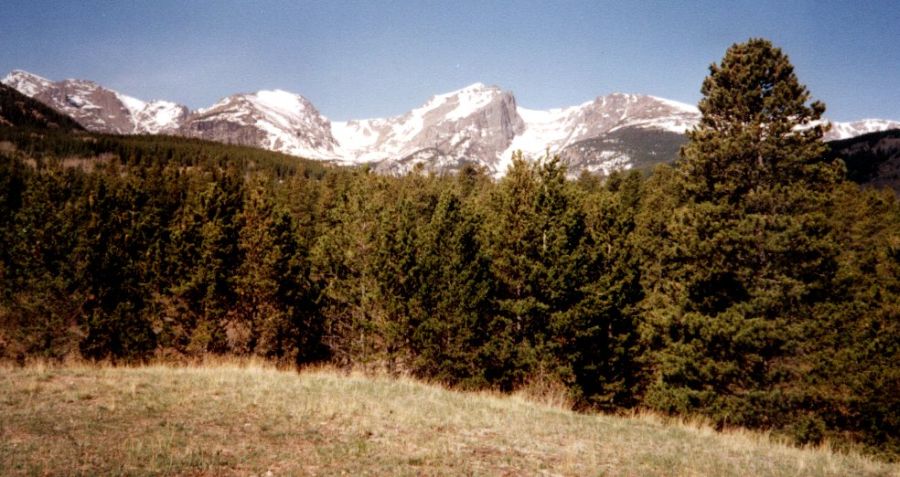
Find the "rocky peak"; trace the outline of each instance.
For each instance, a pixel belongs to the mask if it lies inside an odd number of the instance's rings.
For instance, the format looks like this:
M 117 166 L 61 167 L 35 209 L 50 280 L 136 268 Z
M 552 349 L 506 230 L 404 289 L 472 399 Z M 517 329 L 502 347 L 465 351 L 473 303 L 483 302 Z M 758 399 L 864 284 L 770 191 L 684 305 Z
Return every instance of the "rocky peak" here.
M 643 167 L 673 159 L 685 139 L 684 132 L 697 124 L 701 116 L 696 107 L 652 96 L 620 93 L 609 94 L 566 109 L 532 110 L 518 106 L 512 93 L 480 82 L 448 93 L 432 96 L 419 107 L 399 116 L 331 123 L 304 97 L 280 89 L 228 96 L 210 107 L 191 113 L 186 107 L 166 101 L 145 102 L 105 88 L 93 82 L 81 80 L 52 81 L 21 70 L 13 70 L 2 82 L 73 118 L 90 130 L 117 133 L 176 134 L 259 147 L 314 159 L 376 164 L 376 169 L 392 173 L 408 171 L 422 163 L 426 170 L 451 171 L 469 163 L 481 164 L 498 176 L 504 175 L 513 151 L 520 150 L 530 159 L 542 158 L 546 152 L 560 155 L 573 173 L 583 170 L 606 172 L 615 168 Z M 900 122 L 870 119 L 848 123 L 834 123 L 825 137 L 826 141 L 900 127 Z
M 336 142 L 331 134 L 331 124 L 306 98 L 283 90 L 265 90 L 254 93 L 232 95 L 221 100 L 211 107 L 199 110 L 188 117 L 180 132 L 185 135 L 238 144 L 250 145 L 291 154 L 320 159 L 334 159 Z
M 134 132 L 134 125 L 131 112 L 116 92 L 106 89 L 91 81 L 70 79 L 53 83 L 51 87 L 36 94 L 35 98 L 68 115 L 90 130 L 108 133 L 126 134 Z
M 165 101 L 145 102 L 106 88 L 92 81 L 77 79 L 69 79 L 55 82 L 21 70 L 15 70 L 2 79 L 4 83 L 72 118 L 89 130 L 107 133 L 127 134 L 138 133 L 170 133 L 176 130 L 189 113 L 186 107 Z
M 488 157 L 489 167 L 493 166 L 500 152 L 504 150 L 516 135 L 522 132 L 524 123 L 517 113 L 516 101 L 512 93 L 481 83 L 476 83 L 459 90 L 431 97 L 425 104 L 401 116 L 384 119 L 373 119 L 333 124 L 333 130 L 344 155 L 354 162 L 389 161 L 381 168 L 404 170 L 408 167 L 395 166 L 401 162 L 437 161 L 444 167 L 476 158 L 480 161 Z
M 21 70 L 13 70 L 7 76 L 3 78 L 2 83 L 15 89 L 29 97 L 33 97 L 37 94 L 51 87 L 52 81 L 37 75 Z

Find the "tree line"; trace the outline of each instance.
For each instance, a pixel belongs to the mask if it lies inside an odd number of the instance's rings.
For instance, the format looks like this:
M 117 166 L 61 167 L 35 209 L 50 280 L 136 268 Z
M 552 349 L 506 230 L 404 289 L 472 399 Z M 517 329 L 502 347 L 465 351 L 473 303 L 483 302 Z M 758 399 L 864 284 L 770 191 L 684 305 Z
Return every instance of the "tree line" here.
M 383 368 L 470 389 L 514 390 L 538 378 L 564 385 L 578 408 L 615 412 L 640 407 L 677 415 L 703 415 L 719 426 L 766 428 L 804 444 L 829 439 L 840 445 L 858 445 L 896 459 L 900 446 L 900 205 L 892 191 L 865 189 L 845 180 L 842 162 L 827 161 L 819 119 L 824 109 L 798 81 L 785 54 L 763 39 L 732 46 L 702 84 L 701 118 L 676 164 L 659 166 L 650 176 L 625 172 L 568 180 L 559 159 L 530 160 L 517 153 L 506 176 L 497 181 L 472 166 L 451 177 L 414 173 L 400 177 L 376 175 L 363 168 L 332 167 L 268 152 L 171 137 L 124 137 L 0 127 L 0 354 L 9 359 L 80 357 L 121 361 L 176 359 L 213 353 L 260 356 L 300 366 L 316 362 Z

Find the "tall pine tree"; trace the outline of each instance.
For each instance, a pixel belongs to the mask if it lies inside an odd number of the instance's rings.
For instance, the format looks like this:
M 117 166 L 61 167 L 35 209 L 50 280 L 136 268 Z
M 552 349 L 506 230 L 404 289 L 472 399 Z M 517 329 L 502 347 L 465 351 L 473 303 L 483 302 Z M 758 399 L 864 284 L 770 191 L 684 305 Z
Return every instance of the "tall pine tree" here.
M 808 90 L 800 84 L 786 55 L 766 40 L 755 39 L 730 47 L 720 64 L 713 64 L 702 86 L 701 123 L 688 134 L 689 140 L 676 167 L 677 201 L 653 250 L 658 252 L 645 266 L 647 297 L 645 339 L 652 348 L 652 379 L 645 403 L 668 412 L 703 412 L 721 424 L 779 426 L 793 399 L 786 385 L 800 371 L 793 360 L 804 329 L 813 318 L 812 307 L 826 295 L 835 269 L 835 249 L 828 239 L 828 224 L 824 213 L 831 189 L 840 178 L 840 170 L 821 162 L 825 147 L 821 140 L 823 129 L 818 123 L 825 105 L 810 101 Z

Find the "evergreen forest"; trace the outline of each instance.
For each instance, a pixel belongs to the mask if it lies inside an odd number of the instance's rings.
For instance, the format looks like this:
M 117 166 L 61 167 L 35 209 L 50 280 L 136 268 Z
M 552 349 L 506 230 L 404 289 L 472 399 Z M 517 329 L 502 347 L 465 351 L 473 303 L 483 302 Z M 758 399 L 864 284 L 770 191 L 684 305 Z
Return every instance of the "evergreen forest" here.
M 862 448 L 894 460 L 900 455 L 900 204 L 891 189 L 865 188 L 848 179 L 845 162 L 830 157 L 819 120 L 825 109 L 798 80 L 786 54 L 763 39 L 731 46 L 702 83 L 701 123 L 692 130 L 677 162 L 643 173 L 626 171 L 569 180 L 559 159 L 515 157 L 505 177 L 495 180 L 474 166 L 453 175 L 416 173 L 395 177 L 248 148 L 167 136 L 114 136 L 89 133 L 43 109 L 38 120 L 22 111 L 22 100 L 4 94 L 1 115 L 14 110 L 26 120 L 0 120 L 0 356 L 11 361 L 83 359 L 123 362 L 190 359 L 210 354 L 255 355 L 296 367 L 320 362 L 403 373 L 465 389 L 512 391 L 538 381 L 564 387 L 578 409 L 614 412 L 649 409 L 666 415 L 702 416 L 720 428 L 741 426 L 767 430 L 798 443 Z

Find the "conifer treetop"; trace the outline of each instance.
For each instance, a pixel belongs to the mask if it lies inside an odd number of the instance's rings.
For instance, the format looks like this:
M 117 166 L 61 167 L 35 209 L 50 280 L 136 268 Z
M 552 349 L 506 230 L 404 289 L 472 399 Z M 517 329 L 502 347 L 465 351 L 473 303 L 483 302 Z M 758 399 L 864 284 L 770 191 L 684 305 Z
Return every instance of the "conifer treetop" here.
M 710 67 L 710 75 L 705 78 L 701 90 L 703 97 L 698 106 L 702 114 L 700 126 L 720 130 L 731 125 L 738 125 L 786 122 L 803 125 L 820 119 L 825 110 L 825 105 L 819 101 L 810 102 L 810 92 L 799 82 L 787 55 L 766 39 L 751 39 L 745 43 L 735 44 L 728 49 L 720 64 L 713 63 Z

